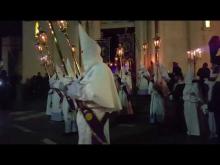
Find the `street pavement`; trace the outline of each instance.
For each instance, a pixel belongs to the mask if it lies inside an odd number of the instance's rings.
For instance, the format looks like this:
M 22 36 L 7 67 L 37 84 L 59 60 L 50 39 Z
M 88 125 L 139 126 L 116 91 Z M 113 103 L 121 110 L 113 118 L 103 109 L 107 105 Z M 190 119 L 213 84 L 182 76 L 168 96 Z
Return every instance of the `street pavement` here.
M 59 122 L 51 121 L 49 117 L 45 113 L 45 99 L 39 99 L 41 100 L 30 101 L 25 104 L 21 106 L 16 106 L 13 108 L 6 110 L 0 110 L 0 144 L 46 144 L 50 145 L 59 144 L 77 144 L 78 136 L 77 134 L 65 135 L 64 132 L 64 122 Z M 175 131 L 168 125 L 150 125 L 148 122 L 147 114 L 149 107 L 149 102 L 143 103 L 146 98 L 138 98 L 135 102 L 135 115 L 132 116 L 126 115 L 124 111 L 120 114 L 114 113 L 111 117 L 110 122 L 110 126 L 111 144 L 214 144 L 218 143 L 214 140 L 211 141 L 206 138 L 196 137 L 189 137 L 184 134 L 186 133 L 180 133 Z

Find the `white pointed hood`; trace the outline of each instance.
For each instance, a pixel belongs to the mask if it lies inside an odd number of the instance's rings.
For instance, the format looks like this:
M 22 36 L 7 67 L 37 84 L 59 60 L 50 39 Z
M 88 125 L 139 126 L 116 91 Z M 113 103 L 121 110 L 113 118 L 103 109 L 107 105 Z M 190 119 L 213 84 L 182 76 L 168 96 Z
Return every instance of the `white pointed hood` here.
M 144 75 L 148 77 L 150 77 L 150 73 L 148 71 L 145 67 L 146 66 L 142 65 L 141 66 L 138 72 L 139 75 Z
M 188 70 L 187 73 L 185 77 L 185 84 L 192 84 L 193 79 L 194 77 L 192 68 L 189 62 L 188 66 Z
M 93 66 L 98 63 L 101 63 L 103 60 L 101 56 L 101 49 L 97 42 L 90 37 L 88 35 L 80 24 L 79 25 L 79 36 L 80 42 L 82 53 L 82 59 L 83 67 L 86 73 L 92 66 Z
M 168 72 L 164 65 L 160 64 L 160 68 L 159 66 L 161 75 L 164 80 L 169 81 L 170 79 L 169 74 L 168 76 Z
M 56 74 L 53 74 L 53 75 L 49 80 L 50 87 L 52 87 L 55 82 L 57 81 L 57 77 Z
M 66 66 L 69 77 L 74 78 L 75 80 L 76 76 L 71 66 L 69 59 L 67 58 L 66 62 Z
M 109 112 L 121 110 L 122 108 L 121 104 L 115 84 L 114 78 L 112 72 L 108 66 L 105 63 L 104 64 L 100 55 L 101 50 L 98 44 L 92 39 L 88 36 L 81 26 L 80 24 L 79 26 L 80 43 L 83 52 L 82 59 L 85 71 L 85 73 L 83 77 L 80 81 L 81 82 L 73 84 L 68 87 L 68 94 L 72 97 L 87 101 L 91 101 L 99 106 L 95 106 L 97 107 L 101 107 L 101 111 L 107 111 Z
M 57 64 L 56 66 L 56 72 L 59 80 L 61 80 L 63 77 L 63 73 L 61 69 Z
M 154 64 L 154 76 L 155 74 L 154 79 L 156 81 L 158 81 L 156 80 L 161 81 L 162 79 L 168 81 L 170 80 L 170 78 L 168 74 L 167 70 L 164 65 L 160 64 L 158 65 Z M 156 76 L 157 74 L 158 72 L 158 77 Z

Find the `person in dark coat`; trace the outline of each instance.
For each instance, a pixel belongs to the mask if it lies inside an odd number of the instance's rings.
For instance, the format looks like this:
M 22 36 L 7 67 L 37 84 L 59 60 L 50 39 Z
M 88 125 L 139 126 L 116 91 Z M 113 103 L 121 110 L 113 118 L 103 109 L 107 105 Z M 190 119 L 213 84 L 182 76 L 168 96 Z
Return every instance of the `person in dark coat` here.
M 182 75 L 182 70 L 177 62 L 173 62 L 173 75 L 176 76 L 182 76 L 183 74 Z
M 0 105 L 2 109 L 7 109 L 9 104 L 9 100 L 10 102 L 9 98 L 10 82 L 8 77 L 7 72 L 6 70 L 2 70 L 0 74 Z
M 215 119 L 216 123 L 216 132 L 218 136 L 220 142 L 220 100 L 219 102 L 220 94 L 220 68 L 218 65 L 218 75 L 214 86 L 213 87 L 211 100 L 209 105 L 209 109 L 214 112 Z
M 198 70 L 197 75 L 198 77 L 199 75 L 200 80 L 203 81 L 205 79 L 209 79 L 210 77 L 210 69 L 208 67 L 208 63 L 204 63 L 202 67 Z
M 173 93 L 172 91 L 172 95 L 173 109 L 173 121 L 174 121 L 173 125 L 176 131 L 179 132 L 186 132 L 186 125 L 184 117 L 184 109 L 183 92 L 185 85 L 184 79 L 183 76 L 179 75 L 177 76 L 175 76 L 176 84 L 175 82 Z

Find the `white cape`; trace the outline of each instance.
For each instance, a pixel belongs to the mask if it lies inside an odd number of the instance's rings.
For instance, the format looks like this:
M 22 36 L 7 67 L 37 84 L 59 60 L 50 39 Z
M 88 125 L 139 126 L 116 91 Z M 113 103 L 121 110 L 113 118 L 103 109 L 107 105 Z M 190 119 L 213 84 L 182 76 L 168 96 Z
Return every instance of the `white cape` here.
M 68 87 L 68 95 L 74 98 L 77 98 L 84 101 L 89 101 L 93 102 L 97 105 L 96 109 L 100 109 L 105 112 L 110 112 L 117 111 L 122 109 L 119 97 L 116 88 L 112 72 L 111 71 L 106 64 L 102 63 L 100 63 L 95 65 L 88 71 L 80 82 L 76 82 L 76 80 L 74 83 Z
M 90 107 L 100 121 L 102 119 L 106 112 L 110 112 L 121 110 L 122 108 L 116 88 L 114 80 L 113 75 L 110 69 L 107 65 L 103 63 L 103 60 L 101 56 L 101 49 L 97 42 L 91 39 L 79 23 L 79 35 L 82 53 L 82 59 L 83 67 L 85 71 L 84 77 L 80 81 L 75 81 L 70 85 L 68 87 L 67 93 L 70 97 L 75 98 L 87 102 L 87 106 Z M 91 129 L 85 120 L 80 111 L 77 114 L 77 122 L 79 135 L 79 139 L 78 144 L 91 144 L 91 140 L 92 134 Z M 109 139 L 109 130 L 108 119 L 104 127 L 104 132 L 107 139 L 108 143 L 110 143 Z
M 101 120 L 106 112 L 110 112 L 117 111 L 121 110 L 122 108 L 118 94 L 116 88 L 113 76 L 111 71 L 106 64 L 102 63 L 101 63 L 94 66 L 85 74 L 84 78 L 80 81 L 76 81 L 69 86 L 67 94 L 70 96 L 87 102 L 87 106 L 91 108 L 96 115 L 99 120 Z M 79 139 L 78 143 L 81 144 L 91 144 L 91 138 L 92 134 L 91 130 L 80 111 L 77 114 L 77 122 L 79 135 Z M 104 132 L 107 139 L 110 144 L 109 138 L 110 140 L 109 133 L 109 127 L 108 120 L 105 124 L 104 128 Z

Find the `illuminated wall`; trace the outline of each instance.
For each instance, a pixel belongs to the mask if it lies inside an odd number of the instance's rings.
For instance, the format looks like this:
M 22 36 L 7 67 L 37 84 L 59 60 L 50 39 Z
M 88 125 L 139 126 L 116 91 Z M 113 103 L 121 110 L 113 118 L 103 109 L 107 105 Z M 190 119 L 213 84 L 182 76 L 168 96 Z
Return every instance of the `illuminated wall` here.
M 208 62 L 210 61 L 209 54 L 208 42 L 212 35 L 220 35 L 220 21 L 211 21 L 211 26 L 208 30 L 204 26 L 205 21 L 160 21 L 160 27 L 161 45 L 160 58 L 161 62 L 165 64 L 170 71 L 172 68 L 172 62 L 175 61 L 179 63 L 182 68 L 184 73 L 186 72 L 187 68 L 187 64 L 186 51 L 198 48 L 200 48 L 203 50 L 203 54 L 202 59 L 199 60 L 197 64 L 197 70 L 204 62 Z
M 44 74 L 45 72 L 43 68 L 40 64 L 38 53 L 36 51 L 34 47 L 35 42 L 34 35 L 34 26 L 35 22 L 33 21 L 23 21 L 23 48 L 22 69 L 23 81 L 24 83 L 27 78 L 30 78 L 38 72 L 40 72 Z M 57 30 L 59 29 L 55 27 L 55 33 L 56 31 L 58 41 L 62 51 L 62 54 L 72 60 L 70 48 L 68 47 L 65 39 L 63 34 Z M 78 49 L 78 33 L 77 22 L 75 21 L 70 21 L 69 24 L 69 28 L 68 30 L 69 36 L 72 42 Z M 55 61 L 59 65 L 61 64 L 58 52 L 52 38 L 50 38 L 49 41 L 49 45 L 50 51 L 53 56 Z M 48 24 L 44 21 L 40 21 L 40 25 L 41 25 L 43 30 L 47 32 L 49 32 Z M 78 52 L 77 50 L 76 55 L 78 57 L 79 50 Z
M 200 47 L 204 49 L 205 51 L 202 58 L 198 63 L 197 68 L 201 66 L 204 61 L 209 62 L 209 58 L 208 41 L 212 35 L 220 35 L 220 21 L 211 21 L 210 28 L 205 30 L 204 25 L 205 21 L 159 21 L 159 31 L 161 39 L 160 62 L 164 64 L 170 72 L 172 69 L 172 62 L 175 61 L 179 63 L 185 73 L 187 69 L 187 64 L 186 51 Z M 130 27 L 135 27 L 136 53 L 136 60 L 137 70 L 142 65 L 148 66 L 150 60 L 154 58 L 154 48 L 153 44 L 154 32 L 154 21 L 89 21 L 82 21 L 85 27 L 86 23 L 88 23 L 89 30 L 89 34 L 92 38 L 96 39 L 100 39 L 100 28 L 107 28 Z M 34 49 L 34 21 L 23 21 L 23 57 L 22 66 L 23 80 L 29 78 L 35 74 L 39 71 L 44 72 L 38 60 L 36 51 Z M 69 21 L 70 23 L 69 33 L 71 39 L 78 48 L 78 36 L 77 21 Z M 69 49 L 62 34 L 56 30 L 58 35 L 58 39 L 61 47 L 64 54 L 71 59 L 71 54 Z M 59 58 L 54 44 L 50 43 L 51 51 L 55 57 L 57 62 L 59 63 Z M 147 55 L 144 55 L 142 46 L 144 42 L 148 43 Z M 48 30 L 47 26 L 45 21 L 40 21 L 44 29 Z

